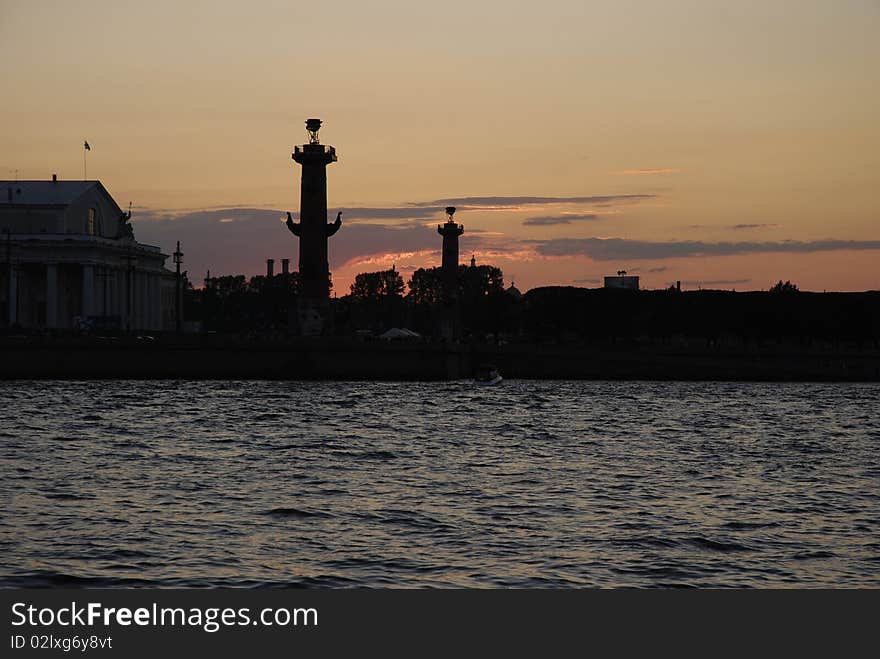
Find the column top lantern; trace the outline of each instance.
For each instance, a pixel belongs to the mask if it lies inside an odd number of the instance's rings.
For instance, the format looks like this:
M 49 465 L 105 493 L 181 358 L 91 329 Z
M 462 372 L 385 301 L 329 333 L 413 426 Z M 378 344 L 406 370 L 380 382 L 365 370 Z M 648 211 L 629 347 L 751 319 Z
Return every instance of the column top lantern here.
M 318 133 L 322 125 L 322 120 L 317 118 L 310 118 L 305 121 L 306 129 L 309 136 L 309 142 L 301 146 L 295 146 L 292 158 L 297 162 L 301 164 L 327 164 L 338 161 L 334 147 L 321 145 L 319 139 Z

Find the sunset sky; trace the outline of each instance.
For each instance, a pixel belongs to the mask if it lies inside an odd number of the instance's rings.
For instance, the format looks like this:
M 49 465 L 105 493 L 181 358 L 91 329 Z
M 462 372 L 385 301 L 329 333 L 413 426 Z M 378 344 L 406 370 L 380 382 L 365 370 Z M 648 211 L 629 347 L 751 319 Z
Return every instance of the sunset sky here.
M 522 290 L 543 285 L 594 286 L 621 268 L 641 276 L 644 288 L 660 288 L 680 279 L 684 288 L 765 289 L 781 278 L 811 290 L 880 290 L 880 2 L 873 0 L 651 1 L 573 0 L 302 2 L 39 1 L 0 0 L 0 95 L 0 179 L 83 178 L 83 139 L 89 140 L 88 178 L 100 180 L 123 208 L 133 202 L 135 236 L 170 253 L 180 239 L 190 277 L 198 284 L 210 268 L 212 275 L 264 273 L 266 258 L 297 260 L 298 244 L 281 221 L 286 210 L 298 215 L 300 170 L 289 153 L 306 140 L 305 118 L 322 118 L 321 142 L 335 146 L 340 160 L 328 168 L 328 211 L 343 210 L 343 227 L 329 244 L 335 291 L 346 293 L 355 273 L 395 266 L 407 276 L 416 267 L 439 264 L 440 237 L 435 231 L 445 205 L 457 205 L 456 220 L 464 224 L 461 260 L 497 265 Z

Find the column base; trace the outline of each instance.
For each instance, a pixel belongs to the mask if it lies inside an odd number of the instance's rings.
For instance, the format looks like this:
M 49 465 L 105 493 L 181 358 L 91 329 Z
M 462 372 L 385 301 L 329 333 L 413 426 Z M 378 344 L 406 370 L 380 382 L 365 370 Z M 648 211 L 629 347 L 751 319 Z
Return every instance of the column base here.
M 319 336 L 327 333 L 333 324 L 330 315 L 329 300 L 323 300 L 299 297 L 297 301 L 295 322 L 292 328 L 299 336 Z

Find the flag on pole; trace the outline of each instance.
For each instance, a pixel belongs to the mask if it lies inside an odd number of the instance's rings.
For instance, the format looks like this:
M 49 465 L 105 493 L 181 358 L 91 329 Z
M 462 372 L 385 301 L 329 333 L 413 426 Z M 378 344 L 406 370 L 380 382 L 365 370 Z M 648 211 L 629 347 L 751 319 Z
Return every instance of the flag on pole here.
M 91 148 L 88 142 L 86 141 L 84 141 L 84 149 L 87 150 L 91 150 Z

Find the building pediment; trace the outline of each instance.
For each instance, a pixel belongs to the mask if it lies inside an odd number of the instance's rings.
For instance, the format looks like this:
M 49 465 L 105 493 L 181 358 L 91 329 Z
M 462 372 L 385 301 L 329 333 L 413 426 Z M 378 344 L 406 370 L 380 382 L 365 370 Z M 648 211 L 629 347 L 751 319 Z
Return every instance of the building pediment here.
M 125 214 L 100 181 L 61 181 L 54 179 L 45 181 L 0 181 L 0 232 L 8 232 L 12 234 L 66 234 L 113 238 L 134 237 L 129 222 L 130 214 Z

